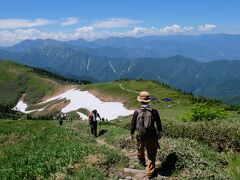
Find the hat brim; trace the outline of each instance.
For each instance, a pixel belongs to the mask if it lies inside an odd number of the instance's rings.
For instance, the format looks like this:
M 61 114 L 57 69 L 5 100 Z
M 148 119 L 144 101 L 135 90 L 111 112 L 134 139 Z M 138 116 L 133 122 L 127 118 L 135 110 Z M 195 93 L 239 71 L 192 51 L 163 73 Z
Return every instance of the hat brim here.
M 139 102 L 146 102 L 147 103 L 151 101 L 151 99 L 147 100 L 144 100 L 139 97 L 141 96 L 138 96 L 137 99 Z

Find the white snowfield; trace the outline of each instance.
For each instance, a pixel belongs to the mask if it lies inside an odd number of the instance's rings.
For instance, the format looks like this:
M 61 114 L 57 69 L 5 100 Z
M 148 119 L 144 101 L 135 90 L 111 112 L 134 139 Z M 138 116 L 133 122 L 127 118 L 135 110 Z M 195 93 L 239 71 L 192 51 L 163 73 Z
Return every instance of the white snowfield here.
M 89 117 L 84 114 L 80 112 L 77 112 L 77 113 L 82 119 L 83 120 L 87 120 L 88 118 Z
M 50 98 L 38 104 L 44 104 L 51 101 L 56 100 L 64 99 L 70 100 L 70 103 L 64 107 L 61 111 L 61 112 L 66 113 L 80 109 L 78 108 L 83 108 L 88 110 L 91 111 L 95 109 L 97 110 L 101 117 L 102 117 L 106 119 L 111 120 L 115 119 L 120 116 L 125 116 L 133 114 L 133 111 L 125 108 L 122 103 L 116 102 L 104 102 L 99 99 L 95 96 L 87 91 L 81 91 L 78 89 L 71 89 L 59 95 Z M 83 115 L 85 115 L 81 113 L 80 116 L 84 119 L 88 118 L 83 116 Z M 26 104 L 24 105 L 25 109 L 23 108 L 19 108 L 21 111 L 26 109 Z M 21 102 L 19 101 L 18 105 Z
M 17 105 L 13 108 L 11 109 L 16 110 L 27 114 L 35 111 L 41 111 L 44 109 L 38 109 L 27 111 L 26 112 L 27 107 L 28 107 L 26 103 L 25 103 L 21 100 L 19 101 L 18 101 Z

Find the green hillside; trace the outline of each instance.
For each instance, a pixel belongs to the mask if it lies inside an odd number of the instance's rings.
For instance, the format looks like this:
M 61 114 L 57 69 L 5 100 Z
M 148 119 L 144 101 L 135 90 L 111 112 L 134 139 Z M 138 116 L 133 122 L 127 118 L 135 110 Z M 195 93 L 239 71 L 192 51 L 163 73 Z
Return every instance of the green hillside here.
M 57 81 L 49 79 L 47 77 L 35 72 L 32 68 L 29 68 L 22 65 L 20 65 L 10 61 L 1 61 L 0 64 L 0 104 L 2 104 L 15 105 L 20 98 L 24 93 L 26 93 L 26 97 L 25 98 L 26 102 L 30 104 L 35 102 L 44 96 L 52 94 L 59 86 L 59 84 Z
M 203 89 L 202 94 L 211 97 L 215 97 L 215 98 L 219 97 L 223 97 L 221 99 L 225 102 L 233 104 L 239 105 L 240 97 L 238 94 L 238 93 L 240 89 L 240 77 L 237 77 L 237 78 L 229 80 L 228 80 L 221 82 L 221 81 L 217 83 L 209 85 L 209 86 Z
M 53 73 L 40 69 L 24 66 L 11 61 L 0 61 L 0 116 L 10 116 L 6 114 L 12 114 L 11 109 L 16 105 L 20 98 L 28 105 L 28 110 L 36 108 L 43 108 L 40 106 L 36 106 L 36 103 L 42 100 L 43 97 L 47 97 L 59 92 L 63 91 L 72 86 L 77 87 L 76 80 L 69 79 Z M 31 113 L 32 115 L 39 116 L 47 116 L 52 115 L 53 111 L 60 111 L 56 108 L 51 111 L 44 111 L 40 113 L 36 112 Z M 61 103 L 64 101 L 57 101 L 54 103 L 47 104 L 49 108 L 57 103 Z M 3 113 L 6 115 L 1 115 Z
M 108 83 L 99 83 L 79 86 L 83 90 L 88 90 L 104 101 L 118 101 L 123 103 L 129 108 L 134 109 L 140 106 L 136 99 L 139 91 L 146 90 L 151 93 L 153 100 L 150 105 L 158 110 L 162 119 L 163 131 L 163 137 L 160 143 L 161 147 L 157 155 L 159 177 L 154 179 L 168 178 L 179 179 L 240 179 L 240 164 L 239 158 L 240 145 L 239 141 L 240 137 L 240 111 L 238 107 L 227 105 L 215 100 L 207 99 L 203 97 L 195 97 L 190 94 L 181 92 L 163 84 L 154 81 L 134 80 L 136 81 L 122 80 Z M 100 122 L 99 131 L 104 130 L 96 140 L 89 133 L 87 122 L 82 121 L 64 122 L 61 128 L 56 121 L 26 121 L 0 120 L 0 179 L 120 179 L 128 176 L 122 169 L 132 167 L 140 170 L 136 156 L 132 156 L 135 152 L 135 143 L 129 140 L 130 117 L 119 117 L 118 119 L 108 122 Z M 0 94 L 1 100 L 0 104 L 14 104 L 25 92 L 27 104 L 33 105 L 44 96 L 49 96 L 68 82 L 59 79 L 44 75 L 31 68 L 19 65 L 9 61 L 5 61 L 0 64 L 1 79 Z M 8 101 L 7 96 L 12 97 Z
M 83 86 L 83 88 L 91 91 L 97 95 L 104 100 L 117 100 L 124 103 L 128 108 L 134 109 L 140 106 L 136 99 L 139 92 L 145 90 L 149 91 L 150 93 L 157 100 L 153 100 L 151 104 L 155 108 L 161 111 L 161 117 L 165 119 L 165 118 L 173 120 L 180 120 L 182 116 L 186 111 L 190 110 L 193 105 L 194 105 L 195 101 L 201 101 L 201 98 L 195 98 L 190 94 L 182 92 L 178 90 L 172 88 L 164 84 L 159 83 L 155 81 L 131 80 L 116 81 L 108 83 L 91 84 Z M 227 107 L 228 105 L 219 102 L 214 100 L 206 99 L 208 98 L 202 98 L 203 102 L 207 102 L 213 106 L 221 108 Z M 165 97 L 172 100 L 168 102 L 164 101 Z

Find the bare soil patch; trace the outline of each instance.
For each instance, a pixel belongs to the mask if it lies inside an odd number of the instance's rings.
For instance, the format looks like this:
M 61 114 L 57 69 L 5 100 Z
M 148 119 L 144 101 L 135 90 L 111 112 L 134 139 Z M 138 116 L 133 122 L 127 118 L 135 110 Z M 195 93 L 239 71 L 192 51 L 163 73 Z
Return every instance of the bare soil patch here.
M 69 84 L 65 85 L 61 85 L 58 87 L 57 88 L 54 93 L 50 94 L 52 95 L 44 96 L 42 99 L 42 101 L 44 101 L 54 96 L 60 95 L 61 94 L 67 91 L 68 90 L 72 89 L 76 89 L 79 88 L 79 85 Z
M 98 98 L 102 101 L 107 102 L 119 102 L 125 104 L 127 103 L 127 99 L 123 97 L 114 97 L 98 91 L 95 89 L 88 89 L 88 93 L 89 92 Z

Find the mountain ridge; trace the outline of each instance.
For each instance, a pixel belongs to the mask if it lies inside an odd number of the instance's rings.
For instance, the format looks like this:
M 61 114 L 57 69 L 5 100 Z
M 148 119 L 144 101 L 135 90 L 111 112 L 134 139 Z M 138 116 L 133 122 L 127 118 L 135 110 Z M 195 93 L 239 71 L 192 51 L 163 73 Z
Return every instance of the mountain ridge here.
M 0 59 L 11 59 L 19 63 L 39 68 L 46 69 L 69 78 L 88 80 L 94 82 L 105 82 L 123 78 L 124 79 L 148 79 L 163 82 L 172 86 L 197 95 L 202 95 L 215 98 L 220 98 L 226 102 L 231 103 L 235 96 L 238 97 L 240 93 L 228 94 L 226 90 L 224 93 L 218 93 L 226 89 L 233 89 L 237 86 L 230 82 L 234 79 L 239 79 L 240 75 L 239 73 L 240 65 L 238 60 L 221 60 L 206 62 L 197 61 L 191 58 L 185 57 L 182 54 L 164 58 L 145 57 L 147 51 L 143 52 L 142 57 L 137 57 L 137 54 L 142 53 L 141 49 L 130 49 L 126 47 L 119 48 L 109 47 L 104 47 L 97 46 L 103 42 L 105 43 L 110 39 L 110 44 L 120 39 L 124 44 L 129 44 L 133 47 L 135 45 L 130 43 L 135 40 L 142 42 L 150 42 L 146 39 L 154 38 L 154 42 L 159 39 L 170 38 L 174 39 L 179 38 L 183 41 L 189 41 L 193 36 L 170 36 L 168 37 L 155 37 L 133 38 L 115 38 L 103 39 L 90 42 L 80 39 L 79 41 L 83 43 L 93 43 L 96 48 L 83 47 L 74 45 L 76 41 L 62 42 L 49 39 L 45 40 L 27 41 L 21 43 L 11 48 L 4 48 L 0 49 Z M 222 37 L 225 41 L 230 37 L 240 37 L 239 35 L 227 35 L 221 34 L 219 35 L 204 35 L 203 37 L 208 40 L 208 38 Z M 127 57 L 120 57 L 123 52 Z M 240 102 L 239 97 L 233 102 Z M 193 38 L 202 38 L 201 35 Z M 69 42 L 74 44 L 69 46 Z M 131 54 L 132 50 L 136 54 Z M 205 39 L 202 43 L 206 43 Z M 130 41 L 125 43 L 125 40 Z M 212 90 L 207 90 L 208 87 Z M 153 52 L 152 49 L 149 53 Z
M 158 36 L 149 36 L 137 38 L 135 37 L 110 37 L 106 39 L 98 39 L 91 41 L 87 41 L 83 39 L 72 40 L 66 41 L 60 41 L 49 39 L 43 40 L 39 39 L 35 40 L 26 40 L 5 49 L 14 50 L 22 50 L 32 44 L 33 47 L 38 47 L 38 48 L 46 46 L 46 44 L 55 46 L 60 47 L 69 47 L 77 49 L 82 49 L 84 48 L 88 51 L 92 51 L 98 49 L 98 55 L 107 56 L 112 58 L 117 57 L 131 57 L 131 58 L 146 57 L 162 58 L 176 55 L 180 55 L 195 59 L 199 61 L 207 62 L 221 59 L 236 60 L 240 60 L 240 35 L 226 34 L 206 34 L 202 35 L 180 35 Z M 116 53 L 110 53 L 113 49 Z M 133 54 L 132 56 L 128 55 Z

